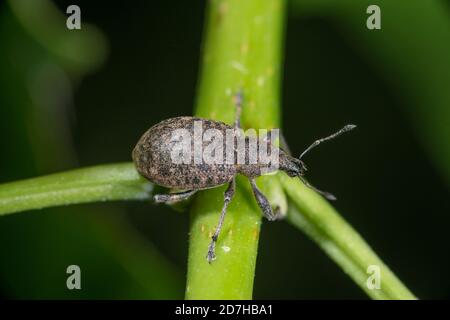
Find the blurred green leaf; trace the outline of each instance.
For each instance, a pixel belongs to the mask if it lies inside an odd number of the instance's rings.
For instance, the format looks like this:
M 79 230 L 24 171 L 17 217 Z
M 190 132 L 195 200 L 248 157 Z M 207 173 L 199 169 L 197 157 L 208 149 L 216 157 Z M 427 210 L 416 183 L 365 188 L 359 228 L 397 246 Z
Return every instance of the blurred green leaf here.
M 102 33 L 95 27 L 82 21 L 82 30 L 67 30 L 66 23 L 67 16 L 58 10 L 50 0 L 8 0 L 13 12 L 27 32 L 47 50 L 54 55 L 66 70 L 78 74 L 83 74 L 91 72 L 100 66 L 106 57 L 107 43 Z
M 0 218 L 0 281 L 2 294 L 11 298 L 181 298 L 184 284 L 181 272 L 128 224 L 119 208 L 77 206 L 69 208 L 46 209 L 33 214 L 13 215 Z M 69 111 L 66 104 L 70 104 L 72 84 L 66 72 L 80 76 L 103 60 L 104 52 L 95 50 L 103 45 L 103 40 L 94 45 L 86 43 L 66 55 L 58 47 L 67 41 L 76 47 L 81 43 L 60 38 L 68 34 L 63 17 L 50 2 L 22 2 L 15 7 L 14 14 L 6 3 L 2 3 L 0 14 L 0 51 L 2 55 L 0 62 L 0 84 L 2 91 L 0 98 L 0 129 L 2 148 L 0 179 L 4 181 L 36 175 L 40 173 L 72 167 L 74 163 L 67 118 Z M 82 291 L 71 291 L 66 288 L 66 267 L 71 264 L 79 264 L 82 270 Z M 55 38 L 49 38 L 46 29 L 51 27 L 63 32 Z M 26 20 L 26 14 L 34 15 L 25 27 L 16 20 L 17 15 Z M 44 190 L 35 185 L 34 192 Z M 72 61 L 71 54 L 79 55 Z M 12 190 L 8 188 L 5 192 L 11 194 Z M 17 12 L 22 9 L 28 12 Z M 29 12 L 29 8 L 37 10 Z
M 450 91 L 448 87 L 450 80 L 450 12 L 448 3 L 438 0 L 379 0 L 375 1 L 363 0 L 359 1 L 345 0 L 291 0 L 291 7 L 296 15 L 320 16 L 329 19 L 338 27 L 345 40 L 360 53 L 365 60 L 370 63 L 374 71 L 395 89 L 395 93 L 404 101 L 404 111 L 413 124 L 416 136 L 450 185 Z M 366 20 L 369 16 L 366 12 L 367 6 L 377 4 L 381 10 L 381 30 L 367 30 Z

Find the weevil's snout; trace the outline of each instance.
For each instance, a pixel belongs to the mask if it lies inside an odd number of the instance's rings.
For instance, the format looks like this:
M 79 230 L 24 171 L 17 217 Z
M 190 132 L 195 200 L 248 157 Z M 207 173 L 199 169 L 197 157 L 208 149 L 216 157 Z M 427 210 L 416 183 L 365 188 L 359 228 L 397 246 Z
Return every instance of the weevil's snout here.
M 307 170 L 307 168 L 303 161 L 285 154 L 281 157 L 280 169 L 284 171 L 291 177 L 303 176 Z
M 303 176 L 308 169 L 307 168 L 305 164 L 302 160 L 296 158 L 292 158 L 292 160 L 295 164 L 297 167 L 297 172 L 296 176 Z

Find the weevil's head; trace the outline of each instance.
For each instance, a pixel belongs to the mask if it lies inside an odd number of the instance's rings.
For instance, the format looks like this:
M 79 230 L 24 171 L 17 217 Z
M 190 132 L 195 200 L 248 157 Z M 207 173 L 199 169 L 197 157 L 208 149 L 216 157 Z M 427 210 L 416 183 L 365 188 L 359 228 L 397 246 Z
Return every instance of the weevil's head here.
M 293 157 L 284 152 L 285 151 L 280 150 L 280 170 L 281 170 L 285 172 L 291 177 L 296 177 L 303 176 L 307 170 L 307 168 L 305 164 L 302 160 Z
M 353 130 L 357 126 L 352 124 L 348 124 L 338 131 L 324 138 L 317 140 L 306 149 L 298 158 L 294 158 L 289 155 L 285 152 L 280 152 L 280 169 L 284 171 L 291 177 L 297 177 L 308 187 L 323 195 L 326 198 L 330 200 L 336 200 L 336 197 L 330 193 L 322 191 L 316 188 L 306 181 L 304 177 L 303 177 L 306 170 L 307 170 L 305 164 L 301 161 L 302 157 L 306 154 L 312 149 L 316 147 L 323 142 L 333 139 L 346 132 Z
M 307 170 L 305 163 L 299 158 L 295 158 L 280 150 L 280 165 L 279 169 L 284 171 L 291 177 L 297 177 L 308 187 L 314 190 L 319 193 L 327 199 L 330 200 L 336 200 L 336 198 L 332 193 L 322 191 L 318 189 L 306 181 L 304 177 L 305 173 Z

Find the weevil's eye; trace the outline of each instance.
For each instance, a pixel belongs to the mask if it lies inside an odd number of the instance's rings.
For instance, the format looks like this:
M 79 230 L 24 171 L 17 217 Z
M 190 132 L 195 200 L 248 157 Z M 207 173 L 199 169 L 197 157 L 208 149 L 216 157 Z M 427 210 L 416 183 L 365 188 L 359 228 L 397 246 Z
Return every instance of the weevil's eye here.
M 299 172 L 298 174 L 298 171 L 287 171 L 288 176 L 290 177 L 294 177 L 298 176 Z
M 298 170 L 300 174 L 303 174 L 306 170 L 307 172 L 307 168 L 305 164 L 302 160 L 295 158 L 291 158 L 291 161 L 296 164 L 297 170 Z
M 306 166 L 302 161 L 299 165 L 299 175 L 304 175 L 307 170 L 308 170 Z

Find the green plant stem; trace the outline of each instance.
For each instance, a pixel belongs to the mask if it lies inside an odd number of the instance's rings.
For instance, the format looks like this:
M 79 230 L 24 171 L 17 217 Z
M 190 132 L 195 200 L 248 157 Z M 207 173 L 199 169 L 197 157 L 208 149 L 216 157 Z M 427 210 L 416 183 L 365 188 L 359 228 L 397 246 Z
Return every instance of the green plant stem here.
M 152 188 L 152 184 L 140 177 L 132 163 L 102 165 L 39 177 L 0 185 L 0 215 L 33 209 L 37 209 L 62 205 L 93 202 L 100 201 L 123 200 L 140 200 L 149 199 Z
M 232 96 L 239 90 L 243 90 L 244 100 L 241 121 L 243 128 L 279 128 L 279 92 L 281 56 L 285 3 L 281 0 L 222 0 L 209 2 L 201 74 L 195 115 L 202 117 L 219 120 L 232 124 L 235 116 L 235 107 Z M 201 192 L 195 200 L 191 213 L 191 221 L 186 294 L 186 299 L 250 299 L 252 294 L 261 218 L 261 213 L 254 199 L 246 179 L 238 179 L 235 196 L 229 208 L 216 248 L 217 259 L 209 265 L 206 259 L 207 248 L 218 221 L 223 201 L 225 187 Z M 286 201 L 279 182 L 274 176 L 258 178 L 257 184 L 267 195 L 272 204 L 286 207 Z
M 324 250 L 355 282 L 359 286 L 373 299 L 415 299 L 415 297 L 380 259 L 362 238 L 337 212 L 327 201 L 297 180 L 282 174 L 280 179 L 289 198 L 288 222 L 302 230 Z M 380 289 L 369 288 L 367 282 L 373 271 L 368 272 L 369 266 L 377 266 L 380 271 Z

